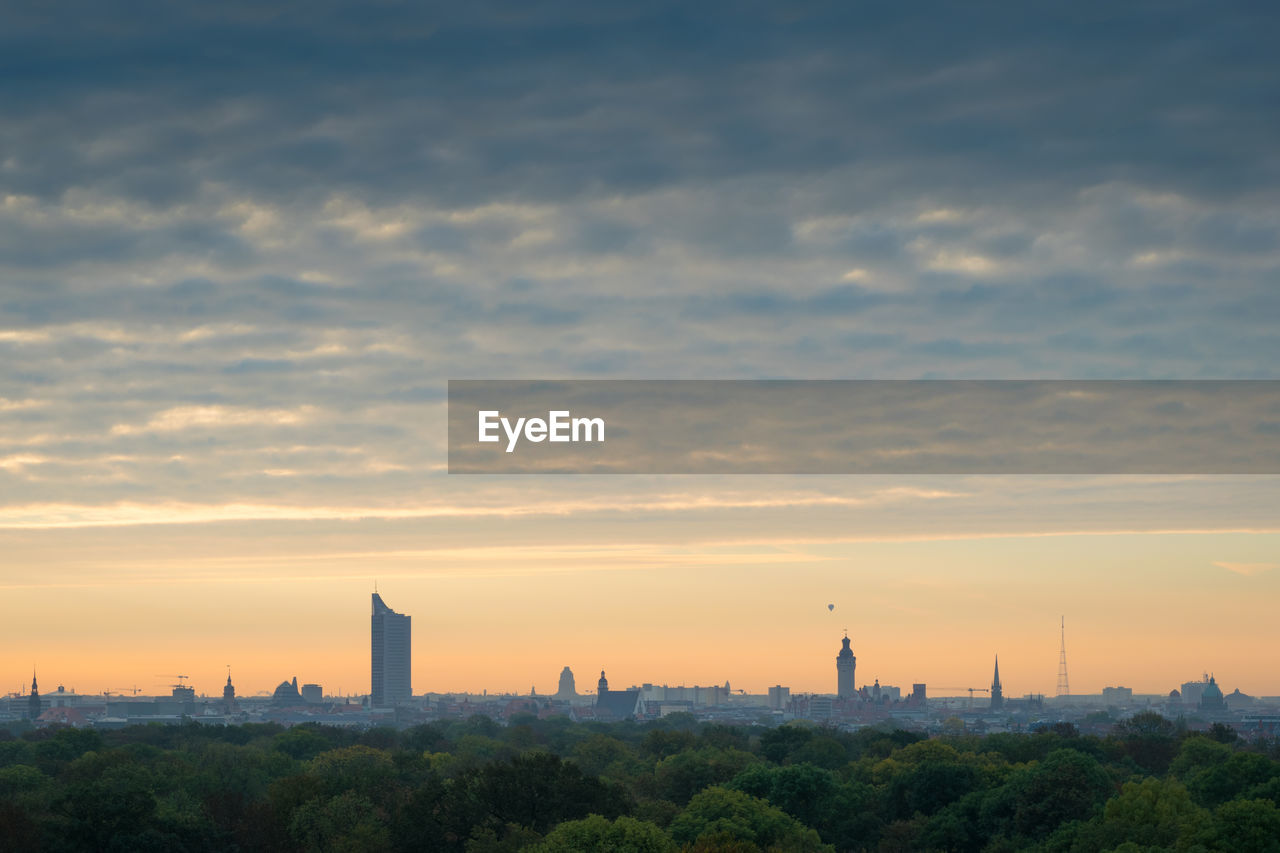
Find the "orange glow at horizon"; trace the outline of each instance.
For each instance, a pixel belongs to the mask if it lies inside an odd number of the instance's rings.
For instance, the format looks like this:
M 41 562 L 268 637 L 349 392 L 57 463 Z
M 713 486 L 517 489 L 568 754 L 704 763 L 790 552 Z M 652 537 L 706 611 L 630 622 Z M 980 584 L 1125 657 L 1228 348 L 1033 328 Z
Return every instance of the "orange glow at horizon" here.
M 4 691 L 25 689 L 35 664 L 43 693 L 62 685 L 83 694 L 139 688 L 141 694 L 166 694 L 176 672 L 188 675 L 198 694 L 220 695 L 229 663 L 238 694 L 269 692 L 283 680 L 320 683 L 329 694 L 362 695 L 369 690 L 369 596 L 375 580 L 388 605 L 413 617 L 413 689 L 423 692 L 554 692 L 561 666 L 573 668 L 580 693 L 590 691 L 603 668 L 613 684 L 724 684 L 758 694 L 779 683 L 797 691 L 834 691 L 834 657 L 847 627 L 857 656 L 857 682 L 909 687 L 924 681 L 934 696 L 989 686 L 994 656 L 998 653 L 1006 696 L 1055 692 L 1059 614 L 1065 614 L 1072 693 L 1098 693 L 1103 686 L 1125 685 L 1140 693 L 1163 693 L 1210 670 L 1225 687 L 1258 696 L 1279 694 L 1274 661 L 1258 654 L 1260 637 L 1269 636 L 1280 571 L 1269 569 L 1280 535 L 1239 533 L 1074 535 L 861 542 L 766 543 L 756 537 L 739 546 L 648 543 L 577 548 L 537 546 L 422 549 L 332 548 L 318 540 L 304 559 L 199 525 L 150 544 L 89 531 L 77 541 L 9 535 L 5 594 L 11 616 L 0 629 L 5 655 Z

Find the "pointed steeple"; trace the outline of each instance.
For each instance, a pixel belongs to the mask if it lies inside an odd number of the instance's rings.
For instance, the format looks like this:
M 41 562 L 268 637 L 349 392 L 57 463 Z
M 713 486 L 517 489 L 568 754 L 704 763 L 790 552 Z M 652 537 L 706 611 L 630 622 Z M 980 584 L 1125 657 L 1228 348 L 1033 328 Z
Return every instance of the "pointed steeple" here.
M 1003 701 L 1002 687 L 999 674 L 998 657 L 996 654 L 993 680 L 990 692 L 991 699 L 990 704 L 991 709 L 998 709 L 1002 707 Z
M 223 704 L 225 713 L 231 713 L 235 706 L 235 689 L 231 679 L 230 668 L 228 664 L 228 675 L 226 684 L 223 690 Z
M 30 694 L 28 700 L 28 716 L 30 720 L 34 721 L 40 716 L 42 707 L 35 671 L 33 666 L 33 676 Z

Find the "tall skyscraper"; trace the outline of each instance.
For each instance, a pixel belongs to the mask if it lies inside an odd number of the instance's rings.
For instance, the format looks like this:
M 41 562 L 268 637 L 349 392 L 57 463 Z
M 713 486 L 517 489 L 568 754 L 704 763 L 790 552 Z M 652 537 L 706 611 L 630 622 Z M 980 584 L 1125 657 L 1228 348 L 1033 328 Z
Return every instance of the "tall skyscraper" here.
M 850 641 L 846 633 L 842 641 L 842 648 L 836 659 L 838 682 L 837 697 L 843 699 L 853 699 L 856 695 L 855 678 L 856 658 L 850 649 Z
M 412 698 L 411 679 L 411 616 L 397 613 L 386 605 L 376 592 L 372 595 L 371 637 L 372 641 L 372 703 L 374 707 L 387 707 Z
M 995 659 L 995 664 L 993 680 L 990 692 L 990 708 L 994 710 L 1002 708 L 1003 704 L 1002 686 L 1000 680 L 998 665 L 998 654 Z

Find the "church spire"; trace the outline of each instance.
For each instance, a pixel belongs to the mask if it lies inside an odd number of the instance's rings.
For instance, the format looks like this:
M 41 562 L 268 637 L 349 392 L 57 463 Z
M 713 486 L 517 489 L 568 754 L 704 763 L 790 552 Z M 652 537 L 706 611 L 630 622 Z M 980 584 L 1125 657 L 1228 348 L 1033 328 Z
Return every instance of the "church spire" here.
M 228 664 L 228 675 L 226 684 L 223 690 L 223 703 L 224 713 L 230 714 L 235 708 L 236 703 L 235 690 L 231 679 L 230 668 Z
M 35 670 L 33 666 L 33 676 L 30 694 L 28 700 L 28 716 L 31 721 L 35 721 L 40 716 L 42 707 Z
M 998 709 L 1002 707 L 1003 703 L 1002 685 L 1000 679 L 998 663 L 998 655 L 995 655 L 995 662 L 993 680 L 990 693 L 991 700 L 989 705 L 993 709 Z

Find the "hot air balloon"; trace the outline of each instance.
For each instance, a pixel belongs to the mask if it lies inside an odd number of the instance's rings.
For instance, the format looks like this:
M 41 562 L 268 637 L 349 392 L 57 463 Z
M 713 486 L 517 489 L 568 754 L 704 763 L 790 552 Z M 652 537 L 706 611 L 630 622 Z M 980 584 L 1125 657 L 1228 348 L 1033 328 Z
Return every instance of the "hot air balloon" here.
M 834 604 L 828 604 L 828 608 L 829 612 L 834 610 Z

